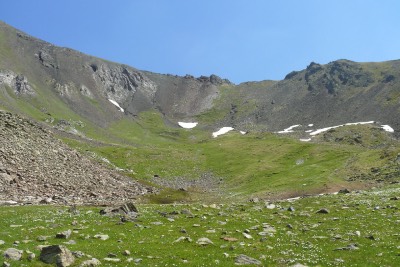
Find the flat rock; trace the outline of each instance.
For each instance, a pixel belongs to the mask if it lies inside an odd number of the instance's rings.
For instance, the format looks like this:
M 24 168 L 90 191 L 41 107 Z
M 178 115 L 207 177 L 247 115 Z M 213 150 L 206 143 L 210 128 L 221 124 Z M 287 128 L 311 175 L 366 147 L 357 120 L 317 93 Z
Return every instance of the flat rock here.
M 87 260 L 85 261 L 80 264 L 80 267 L 93 267 L 101 265 L 101 263 L 98 259 L 94 258 L 93 258 L 89 260 Z
M 328 214 L 329 212 L 329 210 L 325 208 L 323 208 L 319 210 L 315 213 L 325 214 Z
M 110 238 L 109 237 L 108 235 L 101 234 L 98 234 L 94 235 L 94 239 L 95 238 L 102 240 L 106 240 Z
M 261 261 L 258 260 L 250 257 L 246 255 L 242 254 L 239 254 L 235 259 L 235 265 L 262 265 Z
M 209 239 L 205 237 L 201 238 L 199 238 L 196 242 L 197 244 L 202 245 L 209 245 L 214 243 Z
M 180 237 L 176 240 L 172 243 L 175 243 L 182 242 L 183 241 L 192 242 L 192 239 L 189 237 L 182 236 Z
M 111 262 L 119 262 L 122 260 L 118 258 L 111 258 L 107 257 L 103 259 L 104 261 Z

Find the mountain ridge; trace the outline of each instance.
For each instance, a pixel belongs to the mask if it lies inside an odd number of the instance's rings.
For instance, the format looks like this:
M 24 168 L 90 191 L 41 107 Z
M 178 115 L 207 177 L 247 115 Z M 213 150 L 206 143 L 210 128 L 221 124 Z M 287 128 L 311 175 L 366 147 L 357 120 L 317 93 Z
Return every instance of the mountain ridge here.
M 156 110 L 169 120 L 199 120 L 214 111 L 219 114 L 215 120 L 203 121 L 199 126 L 213 127 L 230 125 L 239 126 L 246 130 L 261 129 L 271 131 L 278 131 L 291 125 L 312 123 L 322 127 L 358 121 L 373 120 L 389 124 L 398 132 L 400 124 L 392 115 L 399 112 L 400 104 L 397 84 L 399 80 L 400 61 L 396 60 L 377 63 L 358 63 L 343 59 L 323 65 L 312 62 L 306 69 L 289 73 L 282 81 L 272 81 L 246 82 L 236 85 L 215 75 L 209 77 L 203 76 L 196 78 L 190 75 L 182 76 L 155 73 L 139 70 L 133 67 L 96 58 L 68 48 L 60 48 L 21 32 L 2 22 L 1 29 L 1 58 L 0 67 L 3 71 L 12 71 L 19 84 L 26 85 L 21 92 L 29 91 L 28 88 L 44 88 L 46 95 L 51 94 L 58 98 L 77 114 L 84 117 L 100 126 L 106 125 L 122 116 L 107 100 L 111 99 L 123 107 L 125 114 L 135 117 L 140 113 L 147 110 Z M 100 112 L 87 101 L 97 102 L 106 112 Z M 369 107 L 363 107 L 363 103 L 368 103 Z M 34 93 L 30 90 L 33 98 Z

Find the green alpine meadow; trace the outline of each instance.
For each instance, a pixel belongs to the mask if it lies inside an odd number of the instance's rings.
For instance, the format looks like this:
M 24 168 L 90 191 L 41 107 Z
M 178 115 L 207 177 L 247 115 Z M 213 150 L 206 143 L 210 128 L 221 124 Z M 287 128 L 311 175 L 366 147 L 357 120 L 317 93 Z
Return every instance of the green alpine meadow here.
M 249 81 L 237 84 L 214 74 L 207 76 L 160 74 L 109 61 L 45 42 L 0 21 L 0 265 L 5 266 L 211 266 L 400 266 L 400 119 L 400 60 L 363 63 L 342 59 L 323 64 L 312 62 L 302 70 L 289 72 L 282 80 Z

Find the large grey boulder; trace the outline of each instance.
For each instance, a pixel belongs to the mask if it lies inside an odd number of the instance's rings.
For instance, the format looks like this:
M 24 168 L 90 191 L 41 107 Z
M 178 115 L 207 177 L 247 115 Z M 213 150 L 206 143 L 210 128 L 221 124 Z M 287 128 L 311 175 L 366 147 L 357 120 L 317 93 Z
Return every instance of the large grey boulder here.
M 71 252 L 64 246 L 58 245 L 51 245 L 53 246 L 48 246 L 43 248 L 40 255 L 40 260 L 45 263 L 51 264 L 55 264 L 59 267 L 64 267 L 69 266 L 73 263 L 75 259 Z
M 12 260 L 21 260 L 23 252 L 24 251 L 13 248 L 9 248 L 5 250 L 4 254 L 4 258 Z

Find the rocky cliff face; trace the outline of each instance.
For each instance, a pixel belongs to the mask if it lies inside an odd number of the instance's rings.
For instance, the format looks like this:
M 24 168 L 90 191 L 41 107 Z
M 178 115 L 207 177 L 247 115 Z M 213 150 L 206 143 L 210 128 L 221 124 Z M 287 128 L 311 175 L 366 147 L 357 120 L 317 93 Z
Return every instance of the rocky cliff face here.
M 129 199 L 133 199 L 143 194 L 151 193 L 154 189 L 142 185 L 127 177 L 122 176 L 91 159 L 70 148 L 54 137 L 48 129 L 32 121 L 0 110 L 0 202 L 13 201 L 27 203 L 92 204 L 97 204 L 113 202 L 122 202 Z

